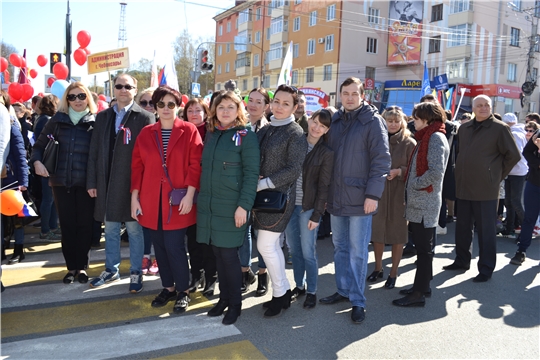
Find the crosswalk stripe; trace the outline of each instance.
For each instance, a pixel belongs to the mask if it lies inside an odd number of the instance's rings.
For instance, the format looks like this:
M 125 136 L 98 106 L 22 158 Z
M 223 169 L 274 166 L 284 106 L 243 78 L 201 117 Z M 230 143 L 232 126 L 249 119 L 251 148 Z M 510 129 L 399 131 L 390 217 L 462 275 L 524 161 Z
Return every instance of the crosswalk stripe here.
M 9 357 L 9 359 L 96 359 L 113 358 L 174 347 L 242 334 L 234 325 L 228 326 L 221 325 L 221 318 L 211 318 L 199 313 L 198 315 L 174 316 L 162 319 L 140 323 L 100 329 L 11 342 L 2 344 L 2 357 Z
M 244 340 L 242 341 L 236 342 L 188 352 L 156 358 L 152 360 L 182 360 L 203 359 L 210 360 L 231 359 L 242 360 L 240 359 L 260 360 L 264 360 L 268 359 L 248 340 Z

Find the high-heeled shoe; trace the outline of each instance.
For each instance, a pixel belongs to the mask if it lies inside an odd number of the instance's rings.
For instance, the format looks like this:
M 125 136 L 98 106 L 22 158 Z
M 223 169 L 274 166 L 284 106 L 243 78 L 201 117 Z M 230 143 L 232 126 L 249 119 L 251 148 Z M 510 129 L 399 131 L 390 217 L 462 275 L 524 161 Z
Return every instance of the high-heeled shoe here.
M 382 278 L 384 273 L 384 269 L 382 268 L 383 269 L 376 271 L 378 270 L 373 271 L 367 278 L 367 281 L 370 282 L 375 282 L 380 278 Z
M 212 317 L 221 316 L 225 310 L 229 305 L 229 301 L 227 300 L 221 300 L 221 298 L 218 302 L 212 309 L 208 311 L 207 316 Z
M 387 289 L 393 289 L 395 287 L 396 279 L 398 277 L 393 277 L 393 278 L 389 275 L 386 282 L 384 286 Z
M 275 317 L 280 315 L 283 309 L 288 309 L 291 303 L 292 293 L 290 289 L 281 297 L 273 297 L 269 304 L 268 308 L 264 314 L 265 317 Z
M 241 314 L 241 304 L 236 304 L 238 305 L 233 305 L 229 306 L 227 311 L 222 321 L 222 324 L 226 325 L 230 325 L 236 323 L 237 319 Z

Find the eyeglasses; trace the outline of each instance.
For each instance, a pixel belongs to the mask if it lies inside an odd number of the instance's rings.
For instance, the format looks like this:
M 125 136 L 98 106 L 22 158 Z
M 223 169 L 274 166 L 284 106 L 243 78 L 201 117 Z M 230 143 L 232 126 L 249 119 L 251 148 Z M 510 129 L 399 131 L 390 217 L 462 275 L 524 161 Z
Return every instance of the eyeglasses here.
M 75 101 L 78 97 L 79 100 L 85 100 L 87 97 L 88 96 L 84 93 L 81 93 L 77 94 L 68 94 L 67 96 L 67 100 L 71 102 Z
M 526 129 L 526 132 L 531 133 L 533 133 L 537 130 L 531 129 Z
M 140 104 L 141 106 L 145 107 L 149 106 L 153 106 L 153 104 L 151 100 L 150 101 L 142 100 L 141 99 Z
M 173 109 L 176 107 L 176 103 L 172 102 L 168 102 L 166 105 L 163 101 L 160 101 L 156 104 L 158 108 L 163 108 L 167 105 L 168 108 L 172 110 Z
M 129 91 L 130 90 L 137 88 L 128 84 L 126 85 L 117 84 L 113 87 L 115 87 L 115 89 L 120 90 L 124 88 Z

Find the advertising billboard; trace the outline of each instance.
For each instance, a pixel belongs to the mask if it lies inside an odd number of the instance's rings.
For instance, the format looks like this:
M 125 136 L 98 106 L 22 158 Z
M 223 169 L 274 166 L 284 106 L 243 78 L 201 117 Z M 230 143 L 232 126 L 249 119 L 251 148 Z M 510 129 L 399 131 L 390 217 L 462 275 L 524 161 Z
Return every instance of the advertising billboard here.
M 416 65 L 420 64 L 422 33 L 422 26 L 424 1 L 390 1 L 388 27 L 389 32 L 387 62 L 389 66 L 396 65 Z

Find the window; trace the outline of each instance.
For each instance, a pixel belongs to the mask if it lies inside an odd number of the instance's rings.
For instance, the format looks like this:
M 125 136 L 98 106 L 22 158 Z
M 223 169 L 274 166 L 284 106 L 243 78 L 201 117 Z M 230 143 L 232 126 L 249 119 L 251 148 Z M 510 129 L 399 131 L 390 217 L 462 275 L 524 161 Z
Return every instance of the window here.
M 332 51 L 334 48 L 334 35 L 332 34 L 333 35 L 328 35 L 326 36 L 325 45 L 325 51 Z
M 436 36 L 429 39 L 429 53 L 435 53 L 440 52 L 441 38 L 441 36 Z
M 452 14 L 467 11 L 472 10 L 472 0 L 451 0 L 450 3 L 450 14 Z
M 236 18 L 235 23 L 235 29 L 238 29 L 239 22 L 239 18 Z
M 253 84 L 252 88 L 258 88 L 259 86 L 259 79 L 258 77 L 254 77 L 253 80 Z
M 537 69 L 536 67 L 532 69 L 531 75 L 531 79 L 533 82 L 537 82 L 536 81 L 538 77 L 538 67 Z
M 443 4 L 438 4 L 440 5 L 436 5 L 432 6 L 431 18 L 431 22 L 441 21 L 443 17 Z
M 326 21 L 330 21 L 335 20 L 335 15 L 336 5 L 334 4 L 327 7 Z
M 270 7 L 275 8 L 283 7 L 284 5 L 288 5 L 288 1 L 282 0 L 272 0 L 271 3 Z
M 316 25 L 317 21 L 317 11 L 312 11 L 309 16 L 309 26 L 311 27 Z
M 219 45 L 218 50 L 218 54 L 219 56 L 222 55 L 222 45 Z
M 248 83 L 248 79 L 243 79 L 242 84 L 242 89 L 243 91 L 247 91 Z
M 270 31 L 271 35 L 275 34 L 280 33 L 283 31 L 283 16 L 279 16 L 281 17 L 274 18 L 271 20 L 271 24 Z
M 270 28 L 267 28 L 266 35 L 266 40 L 270 40 Z
M 515 6 L 516 10 L 521 11 L 522 9 L 522 7 L 521 0 L 512 0 L 511 3 L 513 3 Z
M 228 34 L 231 30 L 231 22 L 229 22 L 231 21 L 227 22 L 227 32 Z
M 230 64 L 228 61 L 225 65 L 225 72 L 228 73 L 230 72 Z
M 223 27 L 221 24 L 219 27 L 219 36 L 222 36 L 223 34 Z
M 293 44 L 293 58 L 298 58 L 299 56 L 299 44 Z
M 513 112 L 513 99 L 511 98 L 505 98 L 505 113 Z
M 246 67 L 250 67 L 251 65 L 251 54 L 246 52 L 244 52 L 242 53 L 237 55 L 237 58 L 235 62 L 235 69 L 237 68 Z
M 261 40 L 261 36 L 260 31 L 257 31 L 255 35 L 255 43 L 259 43 Z
M 314 69 L 313 67 L 311 68 L 306 68 L 306 83 L 313 82 L 314 80 Z
M 513 82 L 517 81 L 517 64 L 512 63 L 508 63 L 508 69 L 507 80 L 511 82 Z
M 540 52 L 540 35 L 536 35 L 535 38 L 534 51 L 536 52 Z
M 301 21 L 300 17 L 296 17 L 295 19 L 294 17 L 293 24 L 293 32 L 299 31 L 300 29 L 300 19 Z
M 241 24 L 251 21 L 251 10 L 249 9 L 247 9 L 239 13 L 238 22 L 238 24 Z
M 279 42 L 270 45 L 270 50 L 268 53 L 268 61 L 277 60 L 275 59 L 280 59 L 284 56 L 282 56 L 283 52 L 283 47 L 281 42 Z
M 439 75 L 438 72 L 438 67 L 431 67 L 433 68 L 428 68 L 428 72 L 429 76 L 430 79 L 434 79 L 435 77 Z
M 266 88 L 270 88 L 270 76 L 268 75 L 267 74 L 264 78 L 263 83 L 263 87 Z
M 519 29 L 513 27 L 511 28 L 510 37 L 510 46 L 515 46 L 519 47 L 520 31 Z
M 448 47 L 461 46 L 469 44 L 469 24 L 461 24 L 453 27 L 449 27 L 450 31 L 448 42 Z
M 220 74 L 222 73 L 222 68 L 221 64 L 218 64 L 217 73 Z
M 307 55 L 311 55 L 315 54 L 315 39 L 309 39 L 308 42 L 308 46 Z
M 272 7 L 270 6 L 268 6 L 267 9 L 267 15 L 270 16 L 271 16 L 272 11 Z M 266 82 L 266 79 L 265 80 Z
M 301 3 L 303 1 L 301 0 L 295 0 L 295 5 L 297 5 Z
M 376 68 L 372 67 L 367 67 L 366 65 L 365 72 L 365 78 L 375 79 L 375 74 Z
M 255 54 L 254 56 L 253 65 L 254 67 L 258 67 L 260 65 L 259 63 L 259 59 L 260 55 L 259 54 Z
M 534 9 L 534 16 L 536 17 L 540 17 L 540 0 L 535 0 Z
M 323 81 L 327 81 L 332 80 L 332 65 L 324 65 Z
M 221 90 L 221 83 L 218 83 L 216 86 L 216 90 L 219 91 Z
M 446 71 L 449 81 L 450 79 L 459 78 L 463 78 L 468 79 L 468 63 L 464 60 L 466 59 L 461 59 L 457 60 L 447 61 L 447 67 Z
M 260 7 L 256 9 L 256 20 L 260 20 L 262 16 L 261 11 L 262 13 L 261 8 L 262 7 Z
M 291 83 L 294 84 L 298 84 L 298 72 L 299 71 L 296 70 L 292 71 L 292 76 Z
M 226 53 L 229 53 L 230 51 L 230 43 L 227 43 L 226 46 Z
M 375 8 L 369 8 L 368 15 L 368 23 L 371 24 L 379 24 L 380 22 L 380 10 Z
M 367 43 L 366 52 L 376 54 L 377 52 L 377 39 L 368 37 L 367 39 Z

